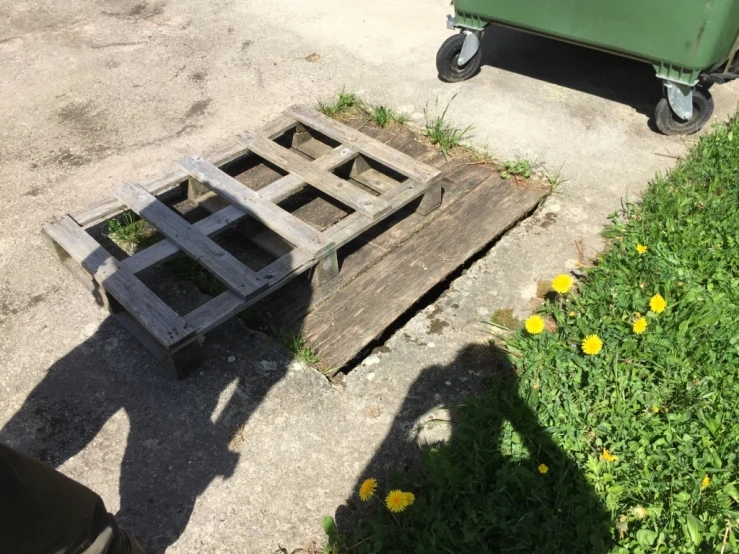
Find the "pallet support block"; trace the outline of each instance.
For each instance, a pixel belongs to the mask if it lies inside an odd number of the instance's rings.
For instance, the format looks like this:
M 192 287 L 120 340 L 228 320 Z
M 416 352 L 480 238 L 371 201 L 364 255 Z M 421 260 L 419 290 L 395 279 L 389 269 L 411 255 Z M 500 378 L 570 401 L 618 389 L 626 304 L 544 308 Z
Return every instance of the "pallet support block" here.
M 339 265 L 336 251 L 333 251 L 322 259 L 316 266 L 313 278 L 315 283 L 319 286 L 323 285 L 337 277 L 339 273 Z
M 422 216 L 428 215 L 435 210 L 440 207 L 442 200 L 442 187 L 440 183 L 431 186 L 422 197 L 415 211 Z

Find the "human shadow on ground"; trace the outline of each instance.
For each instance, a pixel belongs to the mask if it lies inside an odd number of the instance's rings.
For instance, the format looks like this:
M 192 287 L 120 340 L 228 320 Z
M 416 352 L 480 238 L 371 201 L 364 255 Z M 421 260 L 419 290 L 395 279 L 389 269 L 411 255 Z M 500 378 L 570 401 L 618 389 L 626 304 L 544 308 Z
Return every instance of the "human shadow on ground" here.
M 238 448 L 231 448 L 237 428 L 248 420 L 273 385 L 285 376 L 290 360 L 289 355 L 277 361 L 274 346 L 261 335 L 249 331 L 237 320 L 230 321 L 210 334 L 203 369 L 179 381 L 158 363 L 113 317 L 108 317 L 93 335 L 51 366 L 43 379 L 31 392 L 20 409 L 0 432 L 0 441 L 57 467 L 76 455 L 96 438 L 104 425 L 120 410 L 124 411 L 130 425 L 130 432 L 112 440 L 125 442 L 125 452 L 120 470 L 120 511 L 115 515 L 121 526 L 140 538 L 150 554 L 162 553 L 177 540 L 186 528 L 197 499 L 217 477 L 227 478 L 233 474 L 239 460 Z M 118 443 L 99 443 L 95 451 L 112 456 L 109 467 L 95 467 L 117 473 Z M 219 404 L 219 398 L 236 380 L 236 388 L 226 405 Z M 237 354 L 237 361 L 230 360 L 232 352 Z M 264 358 L 269 361 L 265 370 Z
M 354 490 L 367 478 L 375 476 L 380 482 L 378 502 L 365 504 L 355 495 L 336 511 L 336 520 L 341 534 L 346 537 L 348 552 L 448 552 L 478 554 L 486 552 L 589 553 L 604 552 L 609 541 L 611 517 L 599 500 L 593 487 L 564 451 L 558 447 L 519 393 L 515 369 L 496 346 L 476 344 L 465 347 L 452 364 L 432 366 L 424 370 L 414 383 L 386 438 L 364 471 Z M 450 406 L 451 439 L 445 446 L 423 445 L 419 464 L 418 422 L 441 405 Z M 460 401 L 446 381 L 470 372 L 485 377 L 484 391 L 476 401 Z M 409 490 L 416 495 L 416 502 L 404 513 L 392 519 L 381 501 L 392 486 Z M 380 533 L 367 516 L 377 510 L 385 513 L 386 525 Z
M 496 25 L 489 25 L 481 42 L 482 54 L 482 64 L 491 66 L 630 106 L 640 113 L 652 117 L 656 105 L 662 96 L 662 85 L 656 77 L 654 68 L 649 64 L 620 56 Z

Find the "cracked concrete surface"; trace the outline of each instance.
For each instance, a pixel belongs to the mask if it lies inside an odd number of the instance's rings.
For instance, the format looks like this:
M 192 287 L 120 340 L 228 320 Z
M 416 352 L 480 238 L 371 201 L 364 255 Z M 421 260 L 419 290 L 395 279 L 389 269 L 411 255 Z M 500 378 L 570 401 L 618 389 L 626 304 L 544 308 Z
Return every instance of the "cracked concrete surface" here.
M 321 2 L 204 0 L 63 2 L 0 0 L 0 234 L 0 427 L 0 438 L 43 458 L 99 492 L 110 508 L 155 552 L 293 552 L 320 533 L 320 520 L 345 500 L 379 448 L 379 467 L 408 464 L 415 440 L 432 441 L 454 431 L 440 428 L 418 438 L 415 423 L 474 388 L 487 367 L 463 355 L 467 348 L 486 340 L 487 329 L 480 322 L 498 308 L 510 307 L 521 317 L 529 311 L 538 280 L 572 268 L 578 254 L 573 241 L 582 240 L 587 256 L 602 248 L 599 230 L 624 197 L 635 198 L 655 172 L 668 168 L 695 138 L 667 138 L 650 131 L 647 120 L 660 92 L 650 66 L 508 30 L 496 30 L 485 35 L 482 73 L 468 82 L 450 85 L 437 81 L 434 63 L 436 50 L 449 33 L 444 25 L 448 2 L 428 0 L 362 2 L 327 0 Z M 474 141 L 501 159 L 527 158 L 568 178 L 533 217 L 516 227 L 461 276 L 438 301 L 420 312 L 335 388 L 312 370 L 294 362 L 266 338 L 234 321 L 210 337 L 203 371 L 180 383 L 171 379 L 117 323 L 108 319 L 45 250 L 39 232 L 41 222 L 105 196 L 114 184 L 163 173 L 181 156 L 213 149 L 238 131 L 258 126 L 290 104 L 330 96 L 343 87 L 360 92 L 366 99 L 407 111 L 418 125 L 427 102 L 454 100 L 448 115 L 461 126 L 474 124 Z M 734 112 L 739 88 L 731 85 L 714 88 L 717 122 Z

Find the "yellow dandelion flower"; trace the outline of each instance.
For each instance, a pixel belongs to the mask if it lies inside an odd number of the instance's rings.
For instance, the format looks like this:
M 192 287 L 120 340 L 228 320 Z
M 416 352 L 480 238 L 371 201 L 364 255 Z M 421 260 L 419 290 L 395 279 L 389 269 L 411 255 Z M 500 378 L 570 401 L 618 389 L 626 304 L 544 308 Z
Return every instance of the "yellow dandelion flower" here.
M 644 519 L 649 516 L 648 515 L 648 511 L 643 507 L 644 506 L 638 505 L 631 509 L 632 514 L 635 519 L 640 520 Z
M 602 350 L 603 343 L 599 336 L 595 334 L 591 334 L 584 339 L 581 346 L 584 353 L 588 355 L 596 355 Z
M 576 312 L 572 311 L 571 310 L 568 314 L 569 317 L 574 317 L 576 316 Z
M 655 405 L 651 407 L 651 411 L 654 413 L 659 413 L 660 411 L 660 407 Z
M 389 492 L 386 498 L 385 502 L 387 507 L 391 512 L 398 513 L 403 511 L 407 506 L 407 499 L 406 494 L 400 490 L 396 489 Z
M 574 283 L 573 279 L 569 275 L 565 274 L 560 274 L 553 279 L 552 283 L 552 287 L 557 293 L 562 294 L 566 294 L 570 290 Z
M 532 387 L 534 390 L 538 390 L 540 387 L 541 386 L 537 383 L 534 383 L 532 386 Z
M 542 463 L 538 466 L 538 470 L 540 473 L 541 474 L 546 474 L 549 470 L 548 466 Z
M 525 322 L 525 327 L 528 333 L 534 335 L 539 334 L 543 331 L 545 327 L 545 323 L 542 317 L 535 315 L 531 315 Z
M 405 496 L 406 506 L 412 506 L 415 500 L 415 495 L 411 492 L 404 492 Z
M 636 247 L 637 252 L 641 255 L 647 252 L 648 248 L 647 246 L 641 244 L 637 244 Z
M 362 501 L 366 501 L 374 496 L 377 488 L 377 480 L 374 478 L 367 478 L 361 485 L 359 489 L 359 496 Z
M 603 451 L 600 456 L 600 459 L 607 462 L 612 462 L 618 460 L 618 457 L 612 454 L 609 449 L 605 448 L 604 447 Z
M 646 319 L 642 317 L 634 322 L 632 329 L 635 334 L 640 334 L 644 333 L 647 327 L 648 323 Z
M 651 310 L 656 313 L 662 313 L 665 309 L 667 304 L 665 300 L 660 294 L 656 294 L 650 299 L 650 303 L 649 305 Z
M 703 489 L 707 488 L 710 484 L 711 482 L 711 478 L 707 475 L 705 475 L 701 482 L 701 488 Z

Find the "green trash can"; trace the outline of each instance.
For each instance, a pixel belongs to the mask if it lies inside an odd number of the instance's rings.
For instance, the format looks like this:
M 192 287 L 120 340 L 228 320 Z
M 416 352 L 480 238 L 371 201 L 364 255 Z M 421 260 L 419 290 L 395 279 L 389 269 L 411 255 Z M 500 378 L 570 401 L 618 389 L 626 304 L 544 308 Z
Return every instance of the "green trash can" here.
M 448 17 L 447 27 L 462 31 L 444 42 L 437 55 L 437 68 L 441 79 L 448 82 L 463 81 L 477 73 L 481 62 L 480 39 L 490 24 L 501 25 L 651 63 L 664 84 L 664 96 L 655 109 L 655 123 L 664 134 L 677 135 L 695 133 L 710 119 L 713 111 L 713 101 L 708 89 L 711 85 L 724 83 L 738 77 L 739 63 L 736 52 L 739 48 L 739 0 L 454 0 L 455 15 Z

